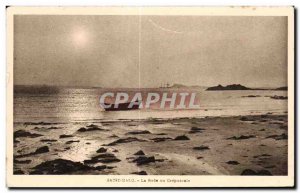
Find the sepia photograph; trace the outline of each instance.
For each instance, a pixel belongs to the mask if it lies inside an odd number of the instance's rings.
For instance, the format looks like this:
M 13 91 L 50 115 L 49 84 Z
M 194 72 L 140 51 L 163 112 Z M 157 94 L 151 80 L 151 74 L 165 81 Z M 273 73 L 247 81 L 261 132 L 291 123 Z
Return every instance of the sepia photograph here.
M 43 181 L 39 186 L 54 186 L 111 187 L 118 183 L 120 187 L 263 187 L 288 187 L 294 184 L 294 7 L 217 7 L 213 8 L 189 7 L 166 7 L 162 8 L 140 7 L 51 8 L 35 7 L 7 7 L 8 55 L 7 147 L 7 171 L 9 186 L 21 187 L 34 186 L 34 181 Z M 71 183 L 56 182 L 73 179 Z M 88 183 L 82 179 L 92 179 Z

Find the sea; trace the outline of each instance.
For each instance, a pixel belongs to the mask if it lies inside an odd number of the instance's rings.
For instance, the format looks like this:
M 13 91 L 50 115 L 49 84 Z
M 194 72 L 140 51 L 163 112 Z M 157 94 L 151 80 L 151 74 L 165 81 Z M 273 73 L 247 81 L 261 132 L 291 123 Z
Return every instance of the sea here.
M 172 109 L 168 108 L 164 109 L 154 108 L 143 109 L 128 111 L 105 111 L 101 106 L 99 100 L 100 96 L 106 92 L 128 92 L 130 96 L 139 91 L 144 92 L 182 92 L 182 90 L 169 88 L 160 88 L 152 89 L 148 88 L 140 89 L 112 88 L 114 89 L 86 87 L 82 88 L 76 87 L 61 87 L 39 86 L 14 86 L 14 98 L 13 102 L 14 118 L 14 123 L 23 122 L 63 122 L 61 123 L 82 122 L 113 121 L 120 121 L 142 119 L 162 119 L 204 117 L 252 115 L 272 113 L 273 114 L 283 114 L 287 113 L 287 99 L 273 99 L 272 96 L 287 96 L 287 91 L 273 90 L 247 90 L 225 91 L 206 91 L 206 88 L 184 88 L 190 92 L 195 92 L 199 100 L 200 108 L 194 109 Z

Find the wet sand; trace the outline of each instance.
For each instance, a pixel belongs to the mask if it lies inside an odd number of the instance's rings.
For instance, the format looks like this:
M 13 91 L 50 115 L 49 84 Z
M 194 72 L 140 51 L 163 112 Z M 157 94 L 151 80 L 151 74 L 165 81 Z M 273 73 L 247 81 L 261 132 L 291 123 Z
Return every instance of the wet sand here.
M 45 122 L 35 123 L 14 123 L 14 174 L 101 174 L 174 175 L 287 175 L 287 114 L 281 115 L 262 115 L 227 117 L 187 118 L 161 120 L 157 119 L 140 120 L 96 121 L 92 122 L 60 123 L 49 123 Z

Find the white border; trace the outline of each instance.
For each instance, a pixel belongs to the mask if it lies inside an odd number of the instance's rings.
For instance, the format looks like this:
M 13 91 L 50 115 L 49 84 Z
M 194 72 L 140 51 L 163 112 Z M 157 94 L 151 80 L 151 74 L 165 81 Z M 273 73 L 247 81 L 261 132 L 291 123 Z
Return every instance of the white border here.
M 79 7 L 10 7 L 7 10 L 7 71 L 8 78 L 7 91 L 7 171 L 7 185 L 10 187 L 290 187 L 294 185 L 294 141 L 293 137 L 289 137 L 288 142 L 288 176 L 269 176 L 265 177 L 261 176 L 196 176 L 165 176 L 161 175 L 157 176 L 109 175 L 84 175 L 80 176 L 70 175 L 62 175 L 58 176 L 52 175 L 44 176 L 46 175 L 13 175 L 13 150 L 12 152 L 13 144 L 13 126 L 12 122 L 13 118 L 13 99 L 12 93 L 13 79 L 13 14 L 32 14 L 83 15 L 137 15 L 140 13 L 144 15 L 183 15 L 244 16 L 288 16 L 288 85 L 289 89 L 288 94 L 289 100 L 288 110 L 289 136 L 294 136 L 294 9 L 291 7 L 201 7 L 108 7 L 87 7 L 83 8 Z M 126 182 L 122 183 L 118 182 L 107 183 L 107 178 L 118 178 L 145 179 L 143 180 L 154 179 L 189 179 L 191 183 L 178 183 L 174 184 L 168 183 L 136 183 Z

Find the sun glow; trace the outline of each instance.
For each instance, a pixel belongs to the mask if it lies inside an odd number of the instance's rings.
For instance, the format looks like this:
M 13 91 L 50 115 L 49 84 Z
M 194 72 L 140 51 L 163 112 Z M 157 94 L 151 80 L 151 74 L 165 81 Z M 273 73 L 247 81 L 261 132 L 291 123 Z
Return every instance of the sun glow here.
M 83 48 L 86 47 L 89 37 L 88 39 L 88 34 L 86 30 L 81 28 L 78 28 L 74 30 L 72 34 L 72 41 L 75 47 L 79 48 Z

